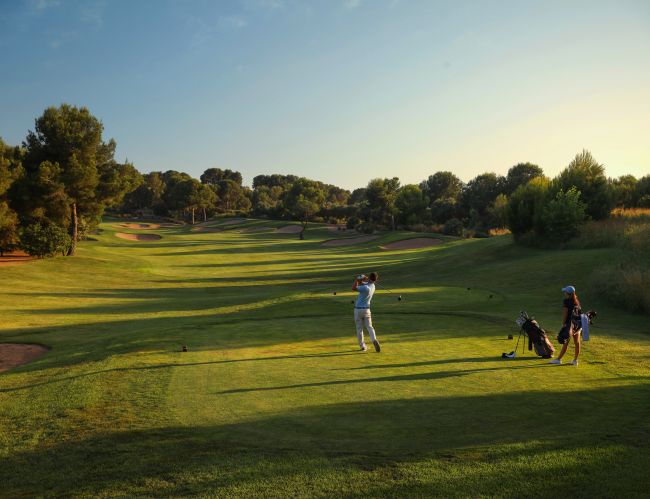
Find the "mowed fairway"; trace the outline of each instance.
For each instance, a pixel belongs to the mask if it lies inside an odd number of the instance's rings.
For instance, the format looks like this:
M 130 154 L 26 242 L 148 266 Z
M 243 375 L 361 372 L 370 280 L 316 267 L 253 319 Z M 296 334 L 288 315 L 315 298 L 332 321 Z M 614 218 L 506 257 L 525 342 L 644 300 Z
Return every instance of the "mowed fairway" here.
M 250 229 L 287 224 L 249 220 L 221 225 L 222 231 L 193 231 L 188 227 L 161 227 L 151 231 L 162 239 L 136 242 L 115 237 L 116 233 L 139 233 L 109 219 L 94 240 L 82 243 L 76 257 L 48 259 L 0 269 L 0 342 L 41 343 L 52 347 L 51 352 L 31 364 L 0 374 L 0 496 L 13 497 L 47 495 L 98 496 L 386 496 L 512 496 L 632 497 L 648 495 L 650 460 L 650 327 L 646 318 L 606 306 L 589 291 L 589 273 L 600 264 L 611 259 L 614 249 L 553 252 L 516 247 L 508 236 L 479 240 L 445 240 L 443 244 L 416 250 L 383 251 L 378 246 L 416 234 L 390 234 L 356 246 L 324 247 L 322 241 L 352 235 L 319 228 L 310 229 L 304 242 L 296 234 Z M 561 320 L 561 286 L 575 284 L 584 307 L 598 309 L 599 316 L 578 368 L 551 365 L 527 351 L 513 360 L 501 360 L 501 353 L 513 351 L 518 330 L 514 322 L 521 308 L 536 316 L 554 339 Z M 403 295 L 403 302 L 380 288 L 373 301 L 373 316 L 383 352 L 358 352 L 353 325 L 350 287 L 355 273 L 379 270 L 383 284 Z

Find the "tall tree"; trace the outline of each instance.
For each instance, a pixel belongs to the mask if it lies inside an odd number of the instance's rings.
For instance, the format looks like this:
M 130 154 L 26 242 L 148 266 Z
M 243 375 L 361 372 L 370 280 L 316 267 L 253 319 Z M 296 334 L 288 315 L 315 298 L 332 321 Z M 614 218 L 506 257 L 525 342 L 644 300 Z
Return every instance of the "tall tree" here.
M 519 186 L 510 197 L 508 201 L 507 214 L 507 225 L 516 239 L 527 233 L 535 230 L 539 232 L 541 215 L 546 202 L 548 201 L 549 195 L 550 181 L 545 177 L 538 177 L 525 184 Z
M 10 207 L 9 202 L 8 193 L 14 181 L 22 175 L 23 171 L 21 162 L 22 158 L 22 152 L 20 148 L 8 146 L 0 137 L 0 256 L 2 256 L 5 250 L 14 246 L 18 241 L 18 217 L 15 211 Z
M 418 185 L 410 184 L 402 187 L 396 195 L 395 204 L 398 211 L 401 222 L 407 224 L 415 224 L 424 220 L 426 211 L 429 204 L 429 200 Z
M 204 221 L 207 217 L 205 211 L 209 208 L 213 207 L 216 200 L 216 195 L 210 187 L 192 178 L 181 180 L 175 183 L 166 196 L 171 209 L 191 214 L 191 223 L 195 224 L 195 214 L 197 210 L 203 210 L 204 216 Z
M 44 186 L 46 191 L 52 191 L 53 186 L 59 186 L 63 189 L 55 189 L 57 199 L 65 205 L 69 218 L 69 228 L 71 240 L 69 256 L 75 253 L 78 236 L 79 217 L 84 216 L 92 218 L 102 213 L 104 200 L 100 196 L 99 189 L 101 178 L 99 166 L 111 162 L 116 144 L 112 140 L 107 143 L 102 142 L 103 124 L 84 107 L 79 108 L 65 104 L 57 107 L 48 107 L 35 123 L 35 130 L 29 132 L 24 144 L 26 151 L 24 163 L 27 181 L 33 184 L 45 179 L 48 185 Z M 35 191 L 39 190 L 39 185 L 33 185 Z M 49 206 L 41 206 L 45 211 Z M 60 212 L 62 207 L 58 207 L 56 211 Z M 49 218 L 49 212 L 44 215 Z
M 462 191 L 463 185 L 462 181 L 455 175 L 451 172 L 447 171 L 439 171 L 429 177 L 425 180 L 421 182 L 420 187 L 424 194 L 429 197 L 431 204 L 438 200 L 453 200 L 454 203 L 457 202 Z
M 143 182 L 143 177 L 136 169 L 132 163 L 127 162 L 120 164 L 113 160 L 110 160 L 97 166 L 100 177 L 97 193 L 97 199 L 107 206 L 117 206 L 122 203 L 126 194 L 132 192 L 140 186 Z
M 395 199 L 400 186 L 399 178 L 395 177 L 390 179 L 386 178 L 378 178 L 371 180 L 366 187 L 366 197 L 373 220 L 380 223 L 385 223 L 389 222 L 393 231 L 395 227 L 394 217 L 395 213 Z
M 367 201 L 366 194 L 366 188 L 358 188 L 353 190 L 348 200 L 348 205 L 358 206 Z
M 604 167 L 595 160 L 589 151 L 585 150 L 577 154 L 565 170 L 558 175 L 554 182 L 555 192 L 562 191 L 567 192 L 574 186 L 579 193 L 581 200 L 585 203 L 587 215 L 596 220 L 607 218 L 615 204 L 612 189 L 605 174 Z
M 504 187 L 504 178 L 499 176 L 494 173 L 484 173 L 476 177 L 467 183 L 462 194 L 463 205 L 468 214 L 471 210 L 475 210 L 479 216 L 484 216 L 499 194 L 503 193 Z
M 309 219 L 319 211 L 325 200 L 326 196 L 326 192 L 318 182 L 304 178 L 300 178 L 293 183 L 291 187 L 286 193 L 284 200 L 285 208 L 292 217 L 302 222 L 302 230 L 300 233 L 300 239 L 304 239 L 304 234 L 306 230 Z
M 650 175 L 646 175 L 640 179 L 637 183 L 635 191 L 635 206 L 650 208 Z
M 543 176 L 543 169 L 537 165 L 528 162 L 526 163 L 520 163 L 514 166 L 509 169 L 505 179 L 505 186 L 504 193 L 508 195 L 512 194 L 520 185 L 524 185 L 534 178 Z
M 626 208 L 636 206 L 636 191 L 638 180 L 632 175 L 624 175 L 612 181 L 614 201 L 615 206 Z

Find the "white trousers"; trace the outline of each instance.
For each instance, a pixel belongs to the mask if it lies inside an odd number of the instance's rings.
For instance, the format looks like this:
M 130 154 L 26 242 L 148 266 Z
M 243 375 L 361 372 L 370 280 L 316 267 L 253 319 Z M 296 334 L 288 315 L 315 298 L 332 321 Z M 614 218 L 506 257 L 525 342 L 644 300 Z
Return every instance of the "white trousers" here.
M 363 329 L 365 328 L 369 334 L 372 342 L 377 341 L 376 335 L 372 323 L 371 313 L 370 309 L 354 309 L 354 317 L 356 326 L 356 330 L 358 342 L 360 347 L 364 348 L 365 346 Z

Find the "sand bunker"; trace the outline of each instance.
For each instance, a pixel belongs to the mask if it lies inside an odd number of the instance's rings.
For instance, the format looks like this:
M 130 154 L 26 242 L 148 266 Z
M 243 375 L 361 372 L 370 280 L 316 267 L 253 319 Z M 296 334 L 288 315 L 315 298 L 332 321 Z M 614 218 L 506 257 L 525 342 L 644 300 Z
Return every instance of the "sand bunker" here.
M 301 225 L 288 225 L 282 227 L 278 229 L 277 230 L 278 233 L 290 233 L 292 234 L 299 233 L 303 230 Z
M 349 246 L 364 243 L 378 238 L 378 236 L 367 235 L 369 236 L 364 236 L 349 238 L 345 238 L 329 240 L 322 243 L 322 246 L 331 247 Z
M 200 226 L 196 226 L 191 228 L 191 231 L 196 232 L 204 232 L 209 233 L 220 232 L 223 230 L 222 229 L 218 227 Z
M 160 224 L 138 223 L 123 223 L 119 225 L 124 228 L 135 229 L 155 229 L 160 228 Z
M 234 219 L 230 220 L 220 223 L 220 225 L 224 226 L 229 225 L 233 225 L 241 223 L 246 221 L 246 219 L 241 218 L 239 219 Z
M 31 344 L 0 344 L 0 372 L 2 372 L 33 361 L 39 358 L 49 351 L 49 348 L 41 345 Z
M 148 230 L 153 229 L 174 227 L 178 227 L 178 224 L 168 223 L 123 223 L 119 226 L 126 228 L 140 230 Z
M 381 249 L 386 250 L 416 249 L 439 245 L 443 243 L 442 239 L 421 237 L 417 238 L 406 239 L 386 244 L 380 247 Z
M 161 236 L 156 234 L 141 234 L 119 233 L 115 233 L 116 237 L 127 240 L 138 241 L 148 241 L 157 240 L 161 239 Z
M 21 251 L 15 251 L 13 252 L 9 252 L 4 254 L 4 256 L 0 257 L 0 267 L 5 266 L 9 266 L 22 264 L 37 258 L 31 256 Z

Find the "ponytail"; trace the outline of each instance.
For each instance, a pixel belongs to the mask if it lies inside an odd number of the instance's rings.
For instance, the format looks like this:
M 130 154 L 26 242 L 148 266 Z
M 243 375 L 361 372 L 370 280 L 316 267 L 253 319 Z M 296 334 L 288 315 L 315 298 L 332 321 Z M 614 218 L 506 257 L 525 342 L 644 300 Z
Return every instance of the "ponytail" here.
M 577 293 L 574 293 L 573 296 L 574 308 L 582 309 L 581 308 L 580 302 L 578 298 Z

